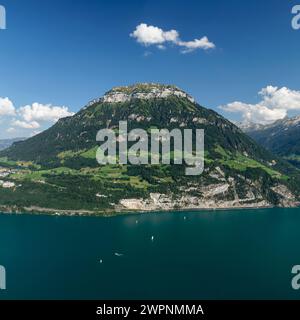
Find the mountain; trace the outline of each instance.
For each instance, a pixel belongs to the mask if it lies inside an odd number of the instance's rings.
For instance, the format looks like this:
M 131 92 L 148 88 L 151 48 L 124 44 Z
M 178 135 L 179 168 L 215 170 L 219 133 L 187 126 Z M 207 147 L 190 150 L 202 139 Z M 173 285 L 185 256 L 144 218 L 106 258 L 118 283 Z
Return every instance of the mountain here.
M 245 132 L 260 144 L 272 152 L 284 158 L 294 165 L 300 168 L 300 116 L 290 118 L 286 118 L 282 120 L 279 120 L 269 125 L 262 125 L 254 127 L 255 126 L 241 127 Z
M 108 214 L 131 210 L 141 211 L 204 208 L 256 207 L 275 206 L 293 206 L 298 203 L 300 188 L 298 171 L 292 166 L 267 151 L 242 132 L 238 127 L 215 112 L 198 105 L 191 96 L 175 86 L 155 84 L 137 84 L 130 86 L 113 88 L 102 97 L 89 103 L 74 116 L 62 119 L 49 129 L 25 141 L 15 143 L 9 148 L 0 152 L 0 163 L 2 172 L 9 175 L 2 180 L 6 187 L 0 187 L 0 209 L 4 211 L 22 212 L 26 211 L 74 214 Z M 96 136 L 98 130 L 105 128 L 117 129 L 120 120 L 128 120 L 128 130 L 139 128 L 147 130 L 158 129 L 201 129 L 205 129 L 205 170 L 201 176 L 185 176 L 186 165 L 165 164 L 161 165 L 111 165 L 99 166 L 95 158 L 97 149 Z
M 26 139 L 27 138 L 15 138 L 13 139 L 0 139 L 0 151 L 5 149 L 9 147 L 15 142 L 22 141 Z
M 263 129 L 267 125 L 256 123 L 255 123 L 247 121 L 244 121 L 240 122 L 234 122 L 241 130 L 247 133 L 250 132 Z

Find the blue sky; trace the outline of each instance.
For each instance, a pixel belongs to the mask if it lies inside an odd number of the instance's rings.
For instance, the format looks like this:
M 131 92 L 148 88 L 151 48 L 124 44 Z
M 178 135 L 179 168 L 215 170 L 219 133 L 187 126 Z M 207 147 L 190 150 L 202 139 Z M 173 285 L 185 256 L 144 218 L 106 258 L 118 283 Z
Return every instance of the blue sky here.
M 0 30 L 0 99 L 8 98 L 15 109 L 14 113 L 0 115 L 1 138 L 32 134 L 44 129 L 56 120 L 50 116 L 44 119 L 33 114 L 42 105 L 53 115 L 52 106 L 65 107 L 60 114 L 76 112 L 90 100 L 100 96 L 112 87 L 140 82 L 155 82 L 175 84 L 189 93 L 202 105 L 214 109 L 233 120 L 245 119 L 264 122 L 285 116 L 284 110 L 290 115 L 298 114 L 300 109 L 300 58 L 300 32 L 291 28 L 292 10 L 297 1 L 276 0 L 252 1 L 229 0 L 225 1 L 194 0 L 106 1 L 99 0 L 81 1 L 0 0 L 0 4 L 6 7 L 7 30 Z M 171 42 L 165 42 L 166 50 L 159 50 L 156 45 L 143 45 L 129 35 L 142 23 L 157 27 L 165 31 L 178 30 L 181 40 L 190 41 L 206 36 L 216 47 L 211 49 L 198 49 L 184 54 L 179 46 Z M 257 93 L 271 85 L 261 95 Z M 224 109 L 218 109 L 220 105 L 228 105 Z M 291 102 L 296 108 L 286 107 Z M 241 104 L 232 104 L 228 104 L 236 101 Z M 261 107 L 275 110 L 262 110 Z M 250 115 L 246 112 L 249 107 Z

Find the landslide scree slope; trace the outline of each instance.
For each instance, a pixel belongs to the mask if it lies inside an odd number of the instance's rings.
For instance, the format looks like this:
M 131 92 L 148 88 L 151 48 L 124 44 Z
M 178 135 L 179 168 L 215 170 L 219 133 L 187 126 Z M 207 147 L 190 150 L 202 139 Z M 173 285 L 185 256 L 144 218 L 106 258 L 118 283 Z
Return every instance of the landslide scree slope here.
M 0 152 L 0 163 L 2 167 L 13 169 L 13 173 L 3 179 L 15 184 L 10 188 L 0 188 L 0 206 L 8 211 L 34 211 L 63 212 L 67 214 L 74 212 L 97 213 L 136 210 L 168 210 L 194 208 L 213 208 L 279 206 L 296 206 L 299 196 L 299 175 L 298 170 L 261 147 L 233 124 L 215 112 L 199 105 L 185 92 L 174 86 L 155 84 L 137 84 L 132 86 L 113 88 L 102 97 L 91 102 L 74 116 L 62 119 L 46 131 L 25 141 L 15 143 L 9 148 Z M 96 138 L 97 131 L 103 128 L 117 129 L 120 120 L 128 120 L 128 129 L 141 128 L 150 132 L 150 128 L 183 129 L 205 129 L 205 172 L 199 176 L 185 176 L 185 165 L 116 165 L 98 166 L 95 157 L 97 147 Z

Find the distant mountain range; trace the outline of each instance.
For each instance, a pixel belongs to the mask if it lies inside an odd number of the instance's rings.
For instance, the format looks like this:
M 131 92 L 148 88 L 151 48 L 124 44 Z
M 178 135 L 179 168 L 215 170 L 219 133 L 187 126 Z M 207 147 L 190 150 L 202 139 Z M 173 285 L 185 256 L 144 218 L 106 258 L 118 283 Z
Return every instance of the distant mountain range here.
M 300 116 L 291 118 L 287 118 L 280 120 L 268 125 L 261 125 L 253 124 L 249 123 L 240 125 L 241 129 L 254 139 L 257 142 L 272 152 L 284 158 L 294 165 L 300 168 Z
M 214 208 L 285 206 L 295 206 L 298 202 L 300 191 L 300 180 L 298 171 L 286 162 L 273 155 L 251 139 L 235 125 L 214 111 L 205 108 L 196 103 L 192 97 L 178 87 L 153 83 L 114 88 L 101 97 L 88 104 L 74 116 L 62 119 L 49 129 L 25 141 L 15 143 L 9 148 L 0 152 L 0 164 L 4 169 L 6 188 L 0 187 L 0 206 L 2 211 L 22 212 L 26 211 L 71 214 L 111 214 L 124 211 L 142 211 Z M 186 165 L 119 165 L 99 166 L 95 158 L 97 149 L 96 134 L 100 129 L 109 128 L 116 130 L 120 120 L 128 120 L 128 130 L 139 128 L 144 129 L 148 132 L 152 129 L 205 129 L 205 172 L 199 176 L 185 176 Z
M 5 149 L 9 147 L 15 142 L 22 141 L 26 139 L 27 138 L 15 138 L 13 139 L 0 139 L 0 151 Z

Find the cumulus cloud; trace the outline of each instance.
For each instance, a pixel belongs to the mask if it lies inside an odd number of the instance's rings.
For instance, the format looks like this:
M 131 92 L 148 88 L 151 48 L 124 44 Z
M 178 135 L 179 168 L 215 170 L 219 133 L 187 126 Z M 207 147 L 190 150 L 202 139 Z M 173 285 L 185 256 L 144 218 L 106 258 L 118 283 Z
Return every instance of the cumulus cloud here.
M 175 30 L 164 31 L 164 30 L 158 27 L 142 23 L 137 26 L 135 30 L 129 35 L 134 38 L 135 38 L 137 42 L 145 46 L 156 45 L 160 49 L 164 49 L 167 42 L 174 44 L 183 48 L 182 52 L 185 53 L 193 51 L 197 49 L 201 49 L 206 50 L 215 48 L 215 44 L 209 41 L 207 37 L 205 36 L 199 39 L 196 39 L 192 41 L 182 41 L 180 38 L 179 32 Z
M 34 133 L 36 134 L 39 132 L 35 130 L 37 129 L 44 130 L 57 121 L 62 118 L 74 115 L 67 107 L 61 106 L 53 106 L 49 104 L 34 103 L 30 105 L 26 105 L 16 109 L 12 101 L 8 98 L 0 98 L 0 118 L 2 129 L 11 136 L 16 135 L 24 136 L 28 134 L 29 135 Z
M 231 112 L 240 113 L 244 121 L 265 124 L 271 123 L 277 120 L 285 118 L 290 110 L 300 110 L 300 91 L 292 90 L 286 87 L 279 88 L 274 86 L 267 86 L 260 91 L 258 95 L 262 98 L 260 102 L 256 104 L 252 104 L 236 101 L 219 107 L 226 112 Z
M 40 124 L 39 123 L 35 121 L 29 122 L 18 120 L 13 120 L 11 124 L 13 127 L 17 127 L 25 129 L 35 129 L 40 128 Z
M 69 111 L 67 107 L 61 107 L 48 105 L 44 105 L 39 103 L 34 103 L 31 105 L 27 105 L 19 109 L 18 112 L 24 120 L 28 122 L 37 121 L 45 121 L 56 122 L 61 118 L 68 117 L 66 116 L 71 116 L 75 113 L 69 112 Z
M 171 41 L 174 42 L 178 39 L 179 35 L 177 31 L 176 30 L 164 31 L 160 28 L 142 23 L 141 24 L 137 26 L 134 32 L 130 34 L 130 36 L 136 38 L 137 42 L 138 42 L 146 46 L 151 45 L 156 45 L 161 44 L 167 41 Z
M 206 36 L 199 39 L 194 39 L 196 40 L 186 42 L 182 41 L 178 41 L 177 45 L 184 47 L 183 53 L 185 53 L 190 52 L 199 48 L 204 50 L 211 49 L 215 48 L 215 44 L 209 41 L 207 37 Z
M 0 96 L 0 116 L 10 116 L 15 115 L 15 108 L 11 100 L 10 101 L 7 97 L 5 98 L 1 98 Z

